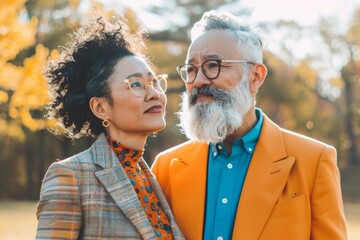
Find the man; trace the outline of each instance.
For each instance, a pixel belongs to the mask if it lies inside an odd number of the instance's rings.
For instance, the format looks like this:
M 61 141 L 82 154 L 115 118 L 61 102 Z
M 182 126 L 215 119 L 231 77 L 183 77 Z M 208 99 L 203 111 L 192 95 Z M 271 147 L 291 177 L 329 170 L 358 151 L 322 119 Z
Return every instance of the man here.
M 242 22 L 232 15 L 222 12 L 211 11 L 204 14 L 201 20 L 195 24 L 191 32 L 191 44 L 188 51 L 186 62 L 177 68 L 188 89 L 184 94 L 179 115 L 181 128 L 191 140 L 159 154 L 152 168 L 172 208 L 176 220 L 186 239 L 194 240 L 203 239 L 242 239 L 246 240 L 261 239 L 279 240 L 314 239 L 346 239 L 346 230 L 336 157 L 336 152 L 333 147 L 298 134 L 282 129 L 274 123 L 259 109 L 255 107 L 255 98 L 266 77 L 267 69 L 262 62 L 262 52 L 263 44 L 260 32 L 254 27 Z

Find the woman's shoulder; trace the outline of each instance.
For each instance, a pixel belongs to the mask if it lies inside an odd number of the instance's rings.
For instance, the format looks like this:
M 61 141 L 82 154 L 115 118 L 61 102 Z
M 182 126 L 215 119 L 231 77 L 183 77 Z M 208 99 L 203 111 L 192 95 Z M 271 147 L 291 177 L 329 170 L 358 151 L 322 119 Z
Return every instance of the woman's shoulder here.
M 94 164 L 91 150 L 90 149 L 86 149 L 86 150 L 61 160 L 58 159 L 50 165 L 49 170 L 52 169 L 52 170 L 59 169 L 68 170 L 76 172 L 80 170 L 81 169 L 88 168 L 94 166 Z

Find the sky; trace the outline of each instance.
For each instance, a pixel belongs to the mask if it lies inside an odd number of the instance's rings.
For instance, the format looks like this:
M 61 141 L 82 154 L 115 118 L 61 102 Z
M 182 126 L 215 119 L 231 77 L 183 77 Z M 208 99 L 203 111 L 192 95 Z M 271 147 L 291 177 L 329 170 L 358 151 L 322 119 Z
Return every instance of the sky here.
M 356 6 L 360 6 L 360 0 L 289 0 L 243 0 L 242 3 L 246 6 L 250 7 L 254 9 L 251 18 L 254 21 L 273 21 L 281 19 L 286 20 L 293 20 L 302 25 L 312 25 L 318 20 L 320 16 L 326 17 L 327 16 L 337 16 L 340 21 L 346 22 L 351 15 L 352 11 Z
M 293 20 L 302 25 L 312 25 L 318 20 L 320 16 L 337 16 L 342 23 L 348 21 L 353 9 L 357 6 L 360 6 L 360 0 L 242 0 L 236 5 L 240 7 L 245 7 L 253 9 L 251 19 L 253 22 L 268 21 L 275 21 L 280 19 L 287 20 Z M 166 27 L 164 22 L 156 16 L 152 16 L 152 15 L 143 11 L 148 5 L 162 5 L 167 0 L 118 0 L 117 2 L 132 8 L 141 14 L 138 16 L 142 16 L 142 21 L 145 26 L 150 29 L 156 27 L 161 28 Z M 178 13 L 169 13 L 171 16 L 176 17 Z

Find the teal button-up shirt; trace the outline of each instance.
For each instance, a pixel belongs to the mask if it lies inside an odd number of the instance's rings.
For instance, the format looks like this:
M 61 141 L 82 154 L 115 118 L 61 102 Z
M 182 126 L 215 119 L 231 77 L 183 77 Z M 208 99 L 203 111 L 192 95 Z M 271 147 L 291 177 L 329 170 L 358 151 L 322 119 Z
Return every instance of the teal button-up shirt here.
M 207 177 L 206 208 L 205 214 L 204 239 L 207 240 L 214 239 L 219 240 L 231 239 L 238 204 L 248 168 L 260 134 L 263 121 L 263 115 L 260 109 L 256 108 L 257 123 L 247 134 L 233 143 L 231 156 L 227 154 L 225 146 L 221 143 L 214 144 L 210 144 L 209 149 L 209 158 Z

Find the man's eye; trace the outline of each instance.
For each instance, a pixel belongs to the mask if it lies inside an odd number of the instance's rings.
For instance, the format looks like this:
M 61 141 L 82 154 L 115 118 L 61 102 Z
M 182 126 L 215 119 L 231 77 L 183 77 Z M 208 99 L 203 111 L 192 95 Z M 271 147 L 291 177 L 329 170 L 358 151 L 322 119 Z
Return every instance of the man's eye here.
M 210 69 L 214 68 L 218 68 L 218 63 L 216 62 L 210 62 L 206 64 L 206 68 Z
M 196 71 L 196 67 L 190 66 L 187 68 L 187 73 L 194 73 Z

